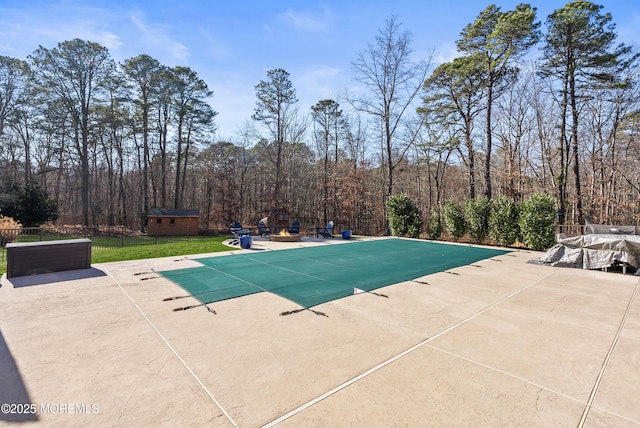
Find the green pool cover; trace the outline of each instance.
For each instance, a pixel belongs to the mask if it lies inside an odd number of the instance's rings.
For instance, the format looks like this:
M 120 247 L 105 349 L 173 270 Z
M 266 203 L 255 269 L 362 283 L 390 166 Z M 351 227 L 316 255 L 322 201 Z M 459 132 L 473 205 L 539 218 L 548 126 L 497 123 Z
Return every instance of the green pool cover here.
M 504 254 L 509 251 L 460 245 L 455 245 L 413 240 L 392 238 L 275 251 L 257 252 L 197 259 L 204 266 L 192 268 L 158 272 L 163 276 L 178 284 L 202 303 L 206 304 L 261 292 L 271 292 L 307 308 L 340 298 L 355 294 L 361 290 L 370 291 L 386 286 Z

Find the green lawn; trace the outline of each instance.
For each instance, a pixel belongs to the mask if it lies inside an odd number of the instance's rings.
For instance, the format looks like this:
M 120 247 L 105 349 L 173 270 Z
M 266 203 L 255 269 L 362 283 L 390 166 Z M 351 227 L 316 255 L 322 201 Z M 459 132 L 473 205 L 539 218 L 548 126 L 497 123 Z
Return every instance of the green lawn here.
M 90 238 L 92 242 L 92 264 L 99 263 L 154 258 L 228 251 L 235 249 L 227 246 L 221 242 L 230 238 L 230 236 L 196 237 L 186 237 L 182 241 L 178 241 L 174 238 L 170 241 L 162 243 L 148 243 L 149 239 L 137 238 L 126 238 L 122 240 L 118 238 Z M 0 275 L 6 273 L 6 251 L 3 247 L 0 256 Z

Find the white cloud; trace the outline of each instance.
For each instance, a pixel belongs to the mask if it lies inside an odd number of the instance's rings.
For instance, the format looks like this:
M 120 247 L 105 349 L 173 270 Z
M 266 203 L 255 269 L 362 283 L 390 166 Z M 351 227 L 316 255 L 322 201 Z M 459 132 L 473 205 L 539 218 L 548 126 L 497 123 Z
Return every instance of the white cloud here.
M 343 73 L 339 68 L 323 65 L 316 65 L 302 71 L 296 79 L 297 86 L 304 88 L 305 92 L 316 94 L 320 98 L 330 98 L 335 97 L 336 91 L 341 89 L 335 85 Z
M 323 79 L 332 78 L 339 75 L 341 73 L 341 69 L 324 65 L 315 65 L 310 68 L 305 74 L 310 77 L 318 80 Z
M 97 36 L 96 42 L 106 47 L 107 49 L 112 50 L 118 49 L 123 43 L 120 38 L 120 37 L 110 32 L 100 32 Z
M 117 50 L 123 43 L 117 35 L 109 31 L 101 31 L 96 29 L 97 25 L 92 21 L 73 21 L 68 23 L 61 28 L 50 26 L 42 26 L 37 30 L 40 35 L 55 41 L 55 45 L 62 41 L 71 40 L 76 38 L 97 43 L 105 47 L 110 50 Z
M 254 88 L 246 85 L 230 84 L 226 82 L 224 84 L 214 88 L 214 95 L 212 105 L 214 109 L 220 113 L 214 118 L 222 138 L 227 139 L 233 139 L 233 135 L 239 133 L 245 122 L 250 120 L 256 101 L 255 91 Z
M 329 13 L 326 8 L 319 13 L 295 11 L 292 9 L 288 9 L 279 15 L 279 18 L 286 22 L 296 30 L 314 32 L 324 31 L 328 29 L 331 21 Z
M 227 42 L 217 37 L 209 31 L 205 29 L 201 28 L 199 31 L 201 41 L 204 42 L 203 52 L 208 52 L 212 58 L 227 58 L 232 53 L 232 49 Z
M 5 53 L 22 57 L 32 53 L 40 45 L 46 48 L 54 48 L 61 42 L 78 38 L 98 43 L 110 50 L 119 48 L 123 43 L 119 36 L 106 28 L 102 21 L 92 19 L 74 15 L 62 16 L 52 20 L 51 11 L 45 8 L 43 9 L 30 9 L 26 11 L 7 9 L 2 10 L 3 18 L 0 22 L 0 38 L 4 42 L 0 46 L 0 53 Z M 93 16 L 100 16 L 102 12 L 94 10 Z
M 446 42 L 440 44 L 438 48 L 435 51 L 432 62 L 434 66 L 437 66 L 444 63 L 451 62 L 455 58 L 459 56 L 455 42 Z
M 253 79 L 256 76 L 248 76 L 235 70 L 225 70 L 214 68 L 204 70 L 200 76 L 206 81 L 210 88 L 214 93 L 211 103 L 213 109 L 219 112 L 215 119 L 219 136 L 224 139 L 234 139 L 234 135 L 243 127 L 245 121 L 250 120 L 256 101 L 254 85 L 258 83 L 260 77 L 256 77 L 254 82 Z
M 155 56 L 160 52 L 166 52 L 173 60 L 180 61 L 185 61 L 190 55 L 189 49 L 183 44 L 171 38 L 170 34 L 170 26 L 165 24 L 151 23 L 144 22 L 144 18 L 137 15 L 131 15 L 130 19 L 140 34 L 140 45 L 153 50 Z

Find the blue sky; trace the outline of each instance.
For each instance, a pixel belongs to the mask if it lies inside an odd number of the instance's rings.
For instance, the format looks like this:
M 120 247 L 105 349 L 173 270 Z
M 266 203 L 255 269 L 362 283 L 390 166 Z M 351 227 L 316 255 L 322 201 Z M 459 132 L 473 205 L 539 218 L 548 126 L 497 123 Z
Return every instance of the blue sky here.
M 97 42 L 108 48 L 116 62 L 141 54 L 148 54 L 169 66 L 182 65 L 192 67 L 214 92 L 212 105 L 219 113 L 216 119 L 220 137 L 231 139 L 250 117 L 255 106 L 255 85 L 266 78 L 267 69 L 282 68 L 289 72 L 299 99 L 298 108 L 305 113 L 320 99 L 335 97 L 355 84 L 351 64 L 374 38 L 390 16 L 395 15 L 404 28 L 413 32 L 413 48 L 418 56 L 426 57 L 433 51 L 435 64 L 450 60 L 456 55 L 455 42 L 464 26 L 474 20 L 487 5 L 494 3 L 504 11 L 513 9 L 520 1 L 438 0 L 390 0 L 260 1 L 172 0 L 128 1 L 56 0 L 50 1 L 0 0 L 0 55 L 24 59 L 39 46 L 53 48 L 61 41 L 79 38 Z M 640 3 L 636 0 L 609 0 L 595 3 L 604 4 L 604 11 L 612 14 L 621 41 L 640 46 Z M 529 2 L 538 9 L 538 20 L 544 22 L 549 14 L 566 4 L 566 0 Z

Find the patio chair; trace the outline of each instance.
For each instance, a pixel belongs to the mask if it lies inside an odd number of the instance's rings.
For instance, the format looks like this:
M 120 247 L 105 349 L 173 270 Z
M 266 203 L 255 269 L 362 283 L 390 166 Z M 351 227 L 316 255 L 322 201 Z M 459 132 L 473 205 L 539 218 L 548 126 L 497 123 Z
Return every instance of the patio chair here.
M 320 237 L 321 236 L 324 238 L 333 238 L 332 233 L 334 227 L 334 223 L 335 222 L 331 221 L 327 223 L 325 227 L 322 227 L 316 228 L 316 237 Z
M 233 238 L 231 242 L 229 243 L 232 245 L 239 245 L 240 243 L 240 237 L 243 236 L 250 236 L 251 234 L 251 230 L 245 229 L 243 228 L 241 223 L 239 221 L 235 221 L 230 227 L 230 231 L 232 234 Z
M 261 219 L 257 224 L 259 236 L 265 236 L 270 234 L 270 227 L 265 224 Z
M 288 232 L 291 234 L 299 234 L 300 232 L 300 222 L 297 220 L 296 219 L 288 229 Z

